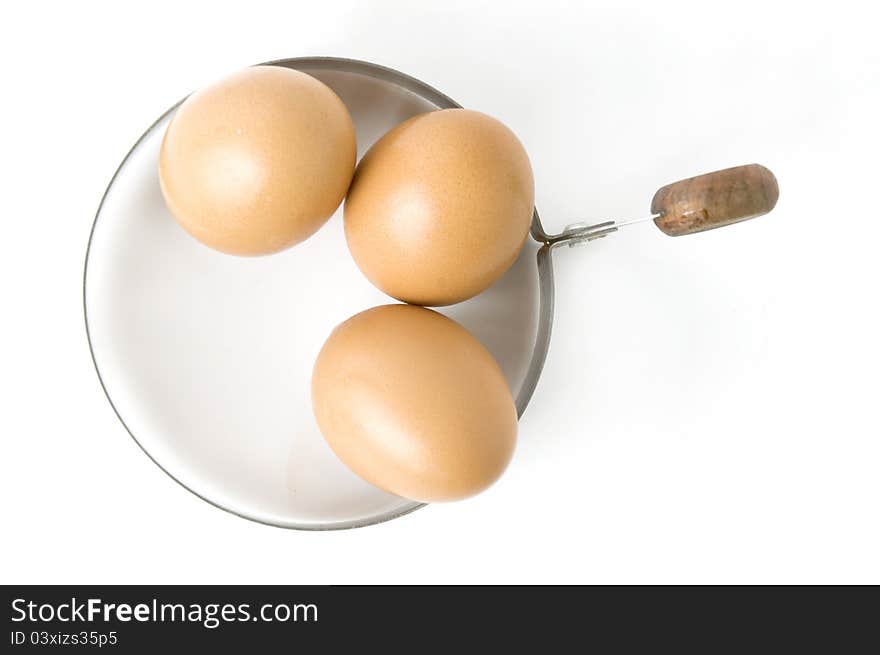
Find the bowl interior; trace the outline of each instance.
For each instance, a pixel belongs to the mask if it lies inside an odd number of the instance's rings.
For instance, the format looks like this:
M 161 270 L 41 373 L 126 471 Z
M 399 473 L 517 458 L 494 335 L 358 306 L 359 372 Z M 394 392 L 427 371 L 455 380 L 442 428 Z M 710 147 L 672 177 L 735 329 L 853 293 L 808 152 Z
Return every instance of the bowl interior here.
M 287 251 L 269 257 L 239 258 L 216 253 L 189 237 L 167 212 L 159 189 L 157 167 L 159 146 L 173 109 L 152 126 L 127 157 L 111 184 L 97 216 L 88 252 L 85 294 L 87 323 L 94 359 L 109 399 L 129 432 L 152 459 L 180 483 L 209 502 L 247 518 L 279 526 L 313 529 L 350 527 L 388 520 L 419 505 L 384 492 L 353 475 L 333 454 L 318 431 L 310 406 L 310 375 L 316 355 L 333 327 L 358 311 L 394 301 L 373 287 L 358 271 L 345 246 L 341 209 L 314 237 Z M 530 241 L 512 269 L 494 286 L 473 299 L 441 311 L 467 327 L 497 358 L 516 398 L 531 358 L 537 326 L 538 286 L 534 244 Z M 432 90 L 420 93 L 359 67 L 333 66 L 323 59 L 319 66 L 290 64 L 316 76 L 336 91 L 351 111 L 357 130 L 359 156 L 392 127 L 411 116 L 440 108 L 443 100 Z

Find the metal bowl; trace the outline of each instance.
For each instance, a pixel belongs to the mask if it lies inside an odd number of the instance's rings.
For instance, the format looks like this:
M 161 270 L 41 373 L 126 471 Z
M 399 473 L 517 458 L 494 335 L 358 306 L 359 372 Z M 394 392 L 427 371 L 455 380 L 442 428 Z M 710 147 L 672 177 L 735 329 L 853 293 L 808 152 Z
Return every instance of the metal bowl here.
M 244 518 L 281 527 L 314 530 L 361 527 L 393 519 L 424 506 L 371 487 L 339 462 L 321 437 L 311 412 L 308 381 L 316 353 L 334 326 L 360 310 L 391 301 L 361 276 L 345 247 L 340 211 L 308 242 L 272 257 L 238 258 L 215 253 L 187 236 L 166 211 L 158 185 L 157 161 L 162 135 L 179 102 L 148 128 L 119 165 L 98 208 L 88 246 L 84 279 L 84 309 L 89 345 L 98 375 L 110 404 L 133 439 L 164 472 L 205 501 Z M 553 280 L 550 255 L 555 242 L 545 234 L 536 211 L 530 240 L 510 272 L 478 297 L 440 310 L 469 329 L 497 358 L 514 393 L 518 413 L 522 416 L 535 388 L 547 353 L 553 312 Z M 323 57 L 288 59 L 266 63 L 306 71 L 334 89 L 348 106 L 357 127 L 359 155 L 396 123 L 423 112 L 460 105 L 425 83 L 394 70 L 362 61 Z

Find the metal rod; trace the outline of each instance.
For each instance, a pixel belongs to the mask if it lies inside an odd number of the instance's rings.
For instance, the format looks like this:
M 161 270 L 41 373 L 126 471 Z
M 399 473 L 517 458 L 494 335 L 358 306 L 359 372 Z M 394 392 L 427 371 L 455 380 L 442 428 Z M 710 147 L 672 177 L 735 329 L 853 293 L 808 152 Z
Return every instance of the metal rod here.
M 606 236 L 617 231 L 621 227 L 654 220 L 658 216 L 653 215 L 645 217 L 620 221 L 608 221 L 595 224 L 577 223 L 566 226 L 562 233 L 555 235 L 546 235 L 544 243 L 551 246 L 556 246 L 565 243 L 571 247 L 589 242 Z
M 622 227 L 630 225 L 638 224 L 650 221 L 653 221 L 661 216 L 660 214 L 656 214 L 635 219 L 631 219 L 623 221 L 619 221 L 615 222 L 615 227 Z

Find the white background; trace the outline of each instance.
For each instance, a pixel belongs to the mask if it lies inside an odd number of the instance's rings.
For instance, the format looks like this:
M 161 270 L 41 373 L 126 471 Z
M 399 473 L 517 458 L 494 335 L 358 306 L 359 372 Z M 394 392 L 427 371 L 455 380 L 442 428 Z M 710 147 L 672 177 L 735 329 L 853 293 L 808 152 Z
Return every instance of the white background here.
M 0 31 L 3 315 L 0 366 L 0 503 L 0 582 L 9 583 L 710 582 L 880 582 L 880 423 L 878 419 L 878 126 L 880 111 L 880 48 L 871 4 L 709 3 L 577 3 L 239 2 L 180 3 L 19 3 L 5 9 Z M 123 155 L 153 119 L 187 92 L 240 67 L 269 59 L 316 54 L 347 56 L 383 63 L 423 79 L 467 106 L 498 116 L 522 137 L 535 167 L 538 206 L 550 230 L 577 220 L 644 216 L 657 186 L 702 172 L 756 160 L 777 173 L 782 197 L 770 217 L 702 235 L 670 240 L 647 224 L 557 257 L 557 315 L 548 366 L 521 426 L 519 450 L 507 475 L 486 494 L 463 503 L 433 506 L 388 524 L 339 533 L 299 533 L 255 524 L 214 509 L 174 483 L 144 456 L 119 423 L 100 389 L 88 352 L 82 315 L 82 266 L 89 229 L 102 192 Z

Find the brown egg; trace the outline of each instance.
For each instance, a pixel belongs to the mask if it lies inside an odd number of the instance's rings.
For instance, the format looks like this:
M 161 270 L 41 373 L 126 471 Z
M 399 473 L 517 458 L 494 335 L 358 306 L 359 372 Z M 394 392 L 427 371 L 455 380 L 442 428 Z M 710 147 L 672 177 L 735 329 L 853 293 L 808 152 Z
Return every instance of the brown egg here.
M 529 231 L 534 202 L 534 181 L 528 157 L 517 137 L 499 121 L 478 112 L 461 109 L 449 109 L 416 116 L 390 131 L 370 149 L 357 168 L 344 208 L 346 238 L 355 261 L 369 280 L 384 292 L 400 300 L 421 305 L 436 306 L 451 304 L 474 296 L 497 280 L 517 258 Z
M 475 337 L 453 320 L 426 308 L 409 305 L 386 305 L 361 312 L 338 326 L 325 343 L 315 364 L 312 380 L 312 403 L 320 431 L 339 458 L 353 471 L 372 484 L 397 495 L 424 502 L 456 500 L 475 494 L 492 484 L 506 468 L 514 450 L 518 420 L 510 390 L 496 361 Z
M 350 184 L 356 160 L 355 130 L 347 108 L 330 88 L 305 73 L 281 67 L 257 66 L 240 71 L 190 96 L 178 109 L 167 129 L 161 148 L 159 167 L 160 183 L 167 206 L 182 227 L 201 242 L 222 252 L 239 255 L 260 255 L 279 251 L 306 239 L 321 227 L 339 206 Z

